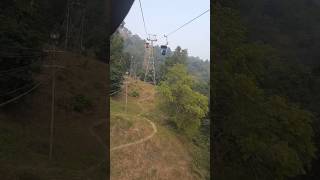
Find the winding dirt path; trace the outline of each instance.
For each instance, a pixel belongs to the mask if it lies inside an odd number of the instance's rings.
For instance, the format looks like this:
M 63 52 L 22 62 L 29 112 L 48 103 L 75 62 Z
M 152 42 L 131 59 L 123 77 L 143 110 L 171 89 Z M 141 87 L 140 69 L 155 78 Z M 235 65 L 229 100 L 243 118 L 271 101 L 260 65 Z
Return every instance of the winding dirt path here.
M 142 117 L 142 114 L 145 113 L 145 108 L 141 105 L 141 101 L 142 102 L 149 99 L 152 95 L 139 100 L 138 103 L 137 103 L 141 110 L 141 112 L 137 115 L 136 116 L 140 117 L 140 118 L 145 120 L 152 126 L 153 132 L 149 135 L 139 140 L 121 145 L 114 147 L 110 149 L 110 152 L 113 151 L 129 147 L 130 146 L 137 145 L 145 142 L 151 139 L 157 132 L 157 126 L 150 120 L 148 118 Z M 89 128 L 90 133 L 92 134 L 103 147 L 107 149 L 108 148 L 104 142 L 99 135 L 95 132 L 94 128 L 101 125 L 101 124 L 105 123 L 106 120 L 102 120 L 95 123 Z
M 154 136 L 157 132 L 158 131 L 156 125 L 150 120 L 148 118 L 142 117 L 142 114 L 146 112 L 146 111 L 141 102 L 145 101 L 149 99 L 154 95 L 152 93 L 152 95 L 145 97 L 137 101 L 139 102 L 137 103 L 141 110 L 141 112 L 137 115 L 136 116 L 147 121 L 152 127 L 153 128 L 153 132 L 149 135 L 139 140 L 121 145 L 114 147 L 110 149 L 110 152 L 113 151 L 119 150 L 125 148 L 136 145 L 141 144 L 149 140 L 154 137 Z M 95 128 L 105 123 L 106 119 L 102 119 L 101 121 L 98 121 L 92 124 L 89 128 L 89 130 L 92 136 L 94 136 L 97 141 L 107 150 L 108 148 L 106 145 L 105 141 L 96 133 Z M 102 162 L 87 169 L 84 173 L 84 177 L 86 177 L 88 178 L 93 171 L 103 165 L 104 161 L 102 161 Z
M 153 132 L 149 135 L 146 137 L 136 141 L 129 143 L 121 145 L 115 147 L 110 149 L 110 151 L 112 151 L 125 148 L 130 146 L 140 144 L 145 142 L 146 141 L 147 141 L 153 137 L 157 132 L 157 128 L 155 124 L 153 122 L 146 118 L 143 119 L 147 120 L 150 123 L 153 129 Z
M 150 120 L 148 118 L 142 117 L 142 115 L 145 111 L 145 108 L 141 105 L 141 101 L 142 102 L 149 99 L 151 97 L 149 96 L 143 99 L 140 99 L 137 104 L 141 109 L 141 111 L 137 116 L 145 120 L 152 126 L 153 130 L 153 132 L 149 135 L 139 140 L 129 143 L 117 146 L 110 149 L 110 151 L 113 151 L 129 147 L 130 146 L 137 145 L 145 142 L 151 139 L 157 132 L 157 128 L 155 124 Z

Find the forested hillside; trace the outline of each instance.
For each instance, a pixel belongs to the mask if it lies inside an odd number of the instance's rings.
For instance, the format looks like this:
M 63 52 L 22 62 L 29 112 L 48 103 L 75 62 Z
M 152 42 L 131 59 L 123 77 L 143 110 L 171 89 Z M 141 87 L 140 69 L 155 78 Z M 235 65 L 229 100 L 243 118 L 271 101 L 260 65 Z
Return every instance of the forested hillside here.
M 38 48 L 50 43 L 50 34 L 56 31 L 59 35 L 59 45 L 62 47 L 69 48 L 75 50 L 91 50 L 97 53 L 108 36 L 104 33 L 107 29 L 107 20 L 105 8 L 106 2 L 102 1 L 90 1 L 90 2 L 78 0 L 59 0 L 55 1 L 49 0 L 42 1 L 34 0 L 25 0 L 9 1 L 10 0 L 1 2 L 1 20 L 2 24 L 1 29 L 1 46 L 5 47 L 20 48 L 18 47 Z
M 3 73 L 0 78 L 1 85 L 0 88 L 2 102 L 15 96 L 17 94 L 8 94 L 14 89 L 21 88 L 33 83 L 32 72 L 34 69 L 39 68 L 40 60 L 47 55 L 43 50 L 50 50 L 54 44 L 59 48 L 76 52 L 81 52 L 85 54 L 89 54 L 105 61 L 106 57 L 105 45 L 108 35 L 105 33 L 107 29 L 106 25 L 107 23 L 106 12 L 104 7 L 106 2 L 97 0 L 88 2 L 87 1 L 63 0 L 19 0 L 15 1 L 5 0 L 0 2 L 0 20 L 1 24 L 0 29 L 0 69 Z M 53 34 L 57 35 L 57 39 L 52 39 Z
M 212 23 L 212 52 L 214 59 L 214 72 L 212 76 L 212 81 L 214 134 L 214 175 L 219 179 L 319 179 L 319 162 L 318 158 L 319 140 L 319 96 L 320 89 L 319 78 L 319 32 L 319 20 L 320 14 L 318 1 L 308 0 L 236 1 L 232 0 L 224 1 L 217 0 L 212 5 L 213 14 Z
M 121 83 L 123 80 L 122 76 L 127 72 L 138 77 L 143 80 L 145 72 L 143 65 L 144 60 L 145 56 L 145 45 L 146 41 L 141 38 L 137 35 L 132 33 L 129 29 L 126 28 L 124 23 L 111 38 L 111 86 L 112 92 L 117 92 L 120 88 Z M 154 48 L 155 61 L 156 75 L 156 80 L 158 84 L 163 79 L 166 71 L 167 66 L 171 64 L 180 58 L 180 53 L 182 53 L 182 56 L 186 58 L 185 61 L 189 73 L 197 79 L 195 87 L 204 94 L 208 96 L 209 94 L 209 88 L 210 64 L 208 60 L 204 61 L 198 57 L 193 57 L 188 55 L 187 50 L 177 46 L 173 52 L 169 46 L 167 52 L 165 56 L 161 55 L 161 50 L 159 45 L 155 45 Z
M 209 91 L 210 62 L 196 57 L 189 56 L 188 51 L 181 46 L 168 48 L 167 55 L 162 55 L 159 45 L 146 47 L 146 41 L 128 30 L 124 23 L 111 38 L 111 61 L 110 72 L 112 94 L 110 106 L 111 112 L 111 178 L 120 179 L 128 179 L 132 178 L 143 179 L 210 179 L 209 170 L 209 145 L 210 123 L 208 119 Z M 153 81 L 152 76 L 145 76 L 146 67 L 144 63 L 148 56 L 148 50 L 152 50 L 154 47 L 156 84 Z M 131 156 L 133 151 L 136 156 Z
M 107 1 L 95 0 L 91 1 L 79 0 L 1 0 L 0 5 L 0 180 L 25 179 L 61 180 L 68 179 L 106 179 L 107 175 L 106 166 L 106 150 L 103 144 L 101 145 L 95 135 L 95 126 L 102 125 L 106 130 L 106 113 L 107 105 L 105 99 L 108 78 L 107 74 L 106 51 L 106 44 L 108 40 L 108 20 L 106 8 Z

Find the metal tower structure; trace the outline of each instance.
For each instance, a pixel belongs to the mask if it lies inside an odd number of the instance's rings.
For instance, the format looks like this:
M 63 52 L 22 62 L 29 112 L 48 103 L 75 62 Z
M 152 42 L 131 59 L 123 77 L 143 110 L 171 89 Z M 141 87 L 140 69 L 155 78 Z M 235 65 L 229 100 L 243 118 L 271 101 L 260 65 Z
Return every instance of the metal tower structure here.
M 155 74 L 156 76 L 155 63 L 154 52 L 154 48 L 153 43 L 157 41 L 157 35 L 151 34 L 149 34 L 149 38 L 146 39 L 151 42 L 151 44 L 149 48 L 152 48 L 150 49 L 149 58 L 147 60 L 145 70 L 145 74 L 144 81 L 146 82 L 148 74 L 152 73 L 153 81 L 154 86 L 156 83 Z

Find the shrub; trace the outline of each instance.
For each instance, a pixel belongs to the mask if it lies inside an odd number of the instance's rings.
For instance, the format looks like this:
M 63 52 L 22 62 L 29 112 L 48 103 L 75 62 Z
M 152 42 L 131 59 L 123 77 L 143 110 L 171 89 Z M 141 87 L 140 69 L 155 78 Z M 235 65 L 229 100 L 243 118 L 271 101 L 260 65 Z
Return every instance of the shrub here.
M 192 90 L 192 86 L 194 82 L 191 76 L 187 72 L 185 65 L 177 64 L 170 68 L 165 76 L 166 80 L 161 82 L 157 88 L 159 97 L 159 109 L 165 112 L 169 116 L 171 121 L 175 124 L 179 131 L 180 131 L 191 137 L 198 131 L 201 124 L 201 120 L 205 117 L 208 110 L 208 101 L 207 97 L 197 92 Z
M 129 93 L 129 96 L 134 97 L 139 97 L 140 93 L 139 95 L 139 92 L 135 89 L 133 90 Z
M 72 100 L 72 104 L 73 110 L 78 112 L 82 112 L 86 110 L 87 110 L 92 107 L 92 103 L 90 99 L 87 97 L 83 95 L 78 95 L 74 96 Z

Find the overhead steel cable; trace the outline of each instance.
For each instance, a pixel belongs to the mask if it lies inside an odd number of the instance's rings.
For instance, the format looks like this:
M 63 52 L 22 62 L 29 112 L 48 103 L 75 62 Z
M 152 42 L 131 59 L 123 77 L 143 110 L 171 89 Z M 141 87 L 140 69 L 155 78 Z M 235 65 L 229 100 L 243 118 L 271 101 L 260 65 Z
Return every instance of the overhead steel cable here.
M 7 47 L 1 47 L 0 49 L 10 49 L 21 50 L 36 51 L 41 51 L 41 49 L 39 48 L 34 48 L 20 47 L 9 47 L 5 46 Z
M 35 89 L 41 85 L 41 83 L 38 83 L 36 84 L 31 88 L 25 92 L 7 101 L 0 103 L 0 107 L 4 106 L 12 102 L 16 101 L 16 100 L 21 98 L 21 97 L 25 96 L 30 93 Z
M 0 58 L 12 58 L 10 59 L 15 58 L 33 58 L 40 57 L 43 55 L 11 55 L 13 54 L 9 55 L 0 54 Z
M 146 24 L 143 11 L 141 0 L 139 0 L 140 10 L 142 15 L 143 25 L 144 23 L 144 28 L 146 35 L 147 38 L 148 36 L 148 32 L 146 26 Z
M 34 61 L 34 62 L 29 63 L 31 64 L 24 65 L 14 68 L 13 68 L 6 70 L 0 71 L 0 75 L 13 72 L 19 72 L 29 68 L 30 67 L 35 64 L 39 62 L 38 61 Z
M 14 57 L 19 56 L 19 57 L 21 56 L 25 57 L 26 56 L 32 56 L 30 57 L 34 56 L 41 55 L 43 54 L 43 50 L 37 49 L 27 49 L 13 48 L 8 47 L 4 48 L 0 48 L 0 52 L 1 56 L 11 56 L 9 57 L 14 56 Z
M 29 67 L 31 66 L 29 65 L 23 65 L 25 66 L 16 67 L 18 68 L 13 68 L 9 70 L 4 71 L 0 71 L 0 75 L 12 72 L 19 72 L 23 71 Z
M 179 30 L 186 26 L 192 22 L 199 18 L 210 11 L 210 9 L 207 10 L 196 17 L 192 19 L 176 29 L 164 35 L 165 36 L 159 39 L 162 39 L 171 35 L 175 33 Z
M 117 90 L 119 91 L 115 91 L 109 94 L 109 96 L 111 96 L 121 91 L 122 90 Z
M 37 83 L 33 83 L 31 84 L 27 84 L 21 87 L 15 89 L 7 92 L 3 94 L 0 94 L 0 97 L 2 97 L 10 95 L 15 93 L 22 89 L 25 89 L 27 87 L 33 86 Z
M 114 82 L 116 83 L 112 83 L 111 86 L 114 85 L 122 85 L 122 82 Z

